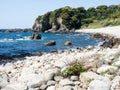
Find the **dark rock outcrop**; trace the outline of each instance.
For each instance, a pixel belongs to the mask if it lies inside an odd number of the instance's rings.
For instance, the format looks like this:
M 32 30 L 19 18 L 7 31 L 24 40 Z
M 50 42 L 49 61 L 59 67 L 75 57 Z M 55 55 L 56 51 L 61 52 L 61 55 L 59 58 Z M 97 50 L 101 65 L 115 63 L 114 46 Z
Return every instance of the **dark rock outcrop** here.
M 62 23 L 62 18 L 58 18 L 57 17 L 56 22 L 52 22 L 52 23 L 47 22 L 47 21 L 43 23 L 41 22 L 39 22 L 36 20 L 32 28 L 32 31 L 35 32 L 68 32 L 68 30 L 66 26 Z
M 99 33 L 95 33 L 93 36 L 93 38 L 104 38 L 104 35 L 103 35 Z
M 52 46 L 56 45 L 56 42 L 54 40 L 44 43 L 45 46 Z
M 41 39 L 41 35 L 39 34 L 32 34 L 31 38 L 32 40 L 36 40 Z
M 101 46 L 105 48 L 109 47 L 110 48 L 117 47 L 120 43 L 120 38 L 115 38 L 114 37 L 110 38 L 107 42 L 106 40 Z
M 63 44 L 66 46 L 69 46 L 73 44 L 69 41 L 67 41 Z

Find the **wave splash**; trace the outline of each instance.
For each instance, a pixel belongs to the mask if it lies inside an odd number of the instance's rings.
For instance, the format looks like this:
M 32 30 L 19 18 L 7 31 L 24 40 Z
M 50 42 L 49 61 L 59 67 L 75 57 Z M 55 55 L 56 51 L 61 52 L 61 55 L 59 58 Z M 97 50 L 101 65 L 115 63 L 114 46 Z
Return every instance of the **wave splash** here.
M 9 38 L 0 39 L 0 42 L 10 42 L 19 41 L 26 40 L 30 40 L 30 36 L 26 37 L 28 36 L 26 36 L 22 38 L 11 38 L 7 39 Z

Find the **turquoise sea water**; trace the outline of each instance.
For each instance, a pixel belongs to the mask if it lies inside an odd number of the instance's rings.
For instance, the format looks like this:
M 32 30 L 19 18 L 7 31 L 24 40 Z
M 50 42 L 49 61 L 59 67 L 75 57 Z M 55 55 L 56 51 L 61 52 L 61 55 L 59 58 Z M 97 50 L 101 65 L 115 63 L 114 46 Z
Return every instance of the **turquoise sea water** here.
M 0 32 L 0 55 L 13 55 L 29 53 L 44 52 L 48 52 L 60 50 L 64 50 L 68 49 L 79 48 L 90 46 L 96 46 L 103 40 L 92 38 L 91 39 L 91 34 L 81 33 L 39 33 L 42 35 L 42 39 L 40 40 L 30 40 L 30 38 L 33 33 L 31 32 Z M 47 42 L 51 40 L 55 40 L 56 41 L 56 45 L 54 46 L 46 46 L 42 45 L 46 42 Z M 72 42 L 72 46 L 64 46 L 64 42 L 67 42 L 65 41 L 70 41 Z

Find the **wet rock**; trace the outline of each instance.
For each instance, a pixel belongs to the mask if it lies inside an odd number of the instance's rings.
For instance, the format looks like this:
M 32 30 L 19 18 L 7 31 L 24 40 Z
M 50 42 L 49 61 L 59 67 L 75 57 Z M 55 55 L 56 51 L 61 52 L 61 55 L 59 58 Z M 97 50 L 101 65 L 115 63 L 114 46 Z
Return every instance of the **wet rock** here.
M 67 41 L 63 44 L 66 46 L 69 46 L 73 44 L 69 41 Z
M 39 34 L 32 34 L 31 38 L 32 40 L 36 40 L 41 39 L 41 35 Z
M 52 46 L 56 45 L 56 42 L 54 40 L 44 43 L 45 46 Z

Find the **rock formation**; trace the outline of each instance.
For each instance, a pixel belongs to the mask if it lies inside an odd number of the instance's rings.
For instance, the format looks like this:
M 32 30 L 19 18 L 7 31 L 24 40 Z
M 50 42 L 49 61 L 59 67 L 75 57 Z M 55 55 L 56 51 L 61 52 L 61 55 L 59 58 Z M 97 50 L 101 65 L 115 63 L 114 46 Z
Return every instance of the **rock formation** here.
M 69 46 L 73 44 L 69 41 L 67 41 L 63 44 L 66 46 Z
M 31 38 L 32 40 L 36 40 L 41 39 L 41 35 L 39 34 L 32 34 Z
M 43 44 L 46 46 L 52 46 L 56 45 L 56 42 L 53 40 L 50 41 Z
M 32 28 L 32 31 L 38 32 L 42 32 L 42 24 L 38 23 L 38 21 L 35 21 L 35 22 Z

